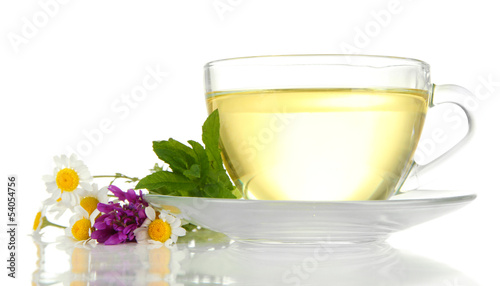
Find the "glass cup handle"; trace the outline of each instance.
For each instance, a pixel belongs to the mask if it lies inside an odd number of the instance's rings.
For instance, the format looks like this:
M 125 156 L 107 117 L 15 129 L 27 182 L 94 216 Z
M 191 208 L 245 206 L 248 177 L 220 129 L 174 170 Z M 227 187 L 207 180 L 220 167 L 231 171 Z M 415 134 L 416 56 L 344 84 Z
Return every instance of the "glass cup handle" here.
M 432 108 L 441 104 L 450 104 L 459 109 L 465 114 L 465 125 L 462 121 L 458 124 L 456 132 L 462 131 L 466 128 L 464 137 L 457 143 L 450 148 L 449 146 L 443 151 L 444 147 L 439 148 L 439 144 L 433 145 L 438 149 L 434 151 L 442 154 L 425 164 L 418 164 L 413 160 L 413 165 L 407 178 L 399 192 L 404 192 L 417 189 L 425 183 L 426 174 L 431 170 L 443 162 L 448 157 L 454 153 L 470 139 L 474 129 L 471 111 L 463 103 L 467 102 L 467 98 L 471 98 L 474 96 L 470 91 L 463 87 L 456 85 L 446 84 L 448 85 L 433 85 L 433 89 L 431 95 L 429 107 Z

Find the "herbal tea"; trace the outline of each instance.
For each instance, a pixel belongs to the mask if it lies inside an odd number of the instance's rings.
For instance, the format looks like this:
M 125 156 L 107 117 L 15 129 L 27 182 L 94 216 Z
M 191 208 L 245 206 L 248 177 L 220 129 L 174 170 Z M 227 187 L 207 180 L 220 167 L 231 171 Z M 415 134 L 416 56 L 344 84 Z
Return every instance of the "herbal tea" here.
M 375 200 L 388 198 L 400 184 L 409 168 L 421 133 L 427 109 L 428 92 L 421 90 L 395 89 L 277 89 L 225 92 L 208 93 L 208 108 L 210 112 L 219 108 L 221 127 L 220 139 L 226 168 L 246 198 L 276 200 Z

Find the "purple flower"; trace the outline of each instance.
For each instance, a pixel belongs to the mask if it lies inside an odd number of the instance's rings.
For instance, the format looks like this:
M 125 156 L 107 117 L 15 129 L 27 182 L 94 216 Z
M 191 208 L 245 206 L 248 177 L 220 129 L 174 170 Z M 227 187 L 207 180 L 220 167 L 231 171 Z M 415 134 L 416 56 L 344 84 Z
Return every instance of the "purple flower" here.
M 95 229 L 91 235 L 91 239 L 96 239 L 99 243 L 103 243 L 106 245 L 112 245 L 135 240 L 134 230 L 142 225 L 142 224 L 147 217 L 145 211 L 148 204 L 142 197 L 142 191 L 140 191 L 138 196 L 132 188 L 125 192 L 113 185 L 111 185 L 107 188 L 124 204 L 109 202 L 108 204 L 100 203 L 97 205 L 97 209 L 102 213 L 95 221 L 94 225 Z

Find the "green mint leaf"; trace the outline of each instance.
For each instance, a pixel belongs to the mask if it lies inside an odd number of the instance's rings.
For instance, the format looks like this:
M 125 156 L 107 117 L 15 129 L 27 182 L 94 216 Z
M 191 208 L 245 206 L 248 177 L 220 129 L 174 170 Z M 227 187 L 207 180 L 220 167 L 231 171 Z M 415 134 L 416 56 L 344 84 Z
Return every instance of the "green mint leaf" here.
M 228 188 L 221 182 L 219 181 L 212 184 L 209 184 L 205 185 L 204 192 L 208 197 L 219 198 L 230 198 L 234 199 L 236 197 L 235 196 L 232 191 L 234 190 L 232 188 Z
M 200 167 L 200 180 L 201 178 L 200 184 L 203 184 L 202 185 L 206 182 L 209 171 L 210 166 L 206 150 L 204 148 L 201 144 L 195 141 L 190 140 L 188 142 L 192 147 L 196 157 L 196 159 Z
M 233 194 L 234 188 L 229 188 L 225 187 L 221 184 L 219 182 L 219 192 L 218 197 L 221 198 L 231 198 L 233 199 L 237 197 Z
M 236 198 L 232 193 L 234 187 L 231 182 L 225 171 L 216 170 L 212 168 L 210 168 L 206 177 L 205 186 L 203 189 L 203 193 L 208 197 L 221 198 Z
M 167 191 L 177 192 L 188 195 L 192 191 L 197 188 L 197 184 L 184 176 L 179 174 L 174 173 L 167 171 L 158 171 L 160 172 L 153 173 L 147 176 L 140 180 L 138 184 L 136 185 L 136 189 L 149 189 L 147 190 L 161 189 L 161 188 Z
M 236 198 L 235 194 L 234 196 L 234 191 L 236 187 L 229 181 L 229 185 L 227 182 L 229 179 L 225 173 L 224 175 L 225 179 L 219 181 L 220 190 L 219 195 L 220 198 Z
M 206 149 L 209 161 L 214 164 L 217 169 L 223 169 L 221 154 L 219 147 L 220 127 L 220 121 L 218 109 L 215 109 L 208 117 L 203 125 L 202 130 L 202 139 Z
M 205 185 L 203 190 L 206 196 L 209 197 L 215 198 L 219 197 L 220 186 L 217 184 L 208 184 L 206 185 Z
M 151 194 L 167 195 L 172 196 L 187 196 L 190 194 L 187 192 L 182 192 L 174 191 L 169 189 L 163 188 L 159 188 L 157 189 L 150 189 L 149 192 Z
M 165 171 L 156 164 L 153 170 L 155 172 L 145 177 L 137 184 L 136 189 L 146 188 L 152 193 L 167 195 L 204 197 L 221 198 L 237 198 L 241 197 L 241 193 L 236 189 L 223 166 L 220 147 L 219 146 L 220 126 L 218 109 L 209 115 L 202 128 L 203 132 L 202 137 L 205 147 L 195 141 L 187 141 L 192 148 L 181 143 L 171 138 L 167 141 L 153 141 L 153 148 L 154 151 L 160 159 L 167 163 L 172 171 Z
M 233 193 L 235 187 L 227 174 L 227 173 L 223 166 L 222 162 L 221 151 L 219 147 L 220 129 L 220 119 L 218 110 L 215 110 L 209 115 L 202 128 L 203 132 L 202 137 L 205 147 L 208 159 L 210 163 L 206 177 L 206 184 L 203 190 L 206 196 L 210 197 L 227 198 L 233 198 L 237 197 Z
M 171 138 L 167 141 L 153 141 L 153 151 L 157 154 L 158 158 L 169 164 L 169 167 L 175 172 L 182 173 L 187 170 L 189 170 L 192 164 L 196 163 L 195 155 L 192 149 L 185 145 Z
M 232 183 L 225 170 L 221 170 L 219 171 L 218 172 L 218 180 L 226 189 L 230 189 L 232 192 L 232 190 L 234 187 L 234 185 Z
M 231 192 L 233 196 L 237 199 L 239 199 L 243 197 L 243 196 L 240 190 L 236 187 L 235 187 L 232 192 Z
M 200 178 L 201 176 L 201 170 L 200 165 L 196 164 L 193 164 L 190 168 L 190 169 L 183 172 L 183 175 L 192 180 L 195 180 Z

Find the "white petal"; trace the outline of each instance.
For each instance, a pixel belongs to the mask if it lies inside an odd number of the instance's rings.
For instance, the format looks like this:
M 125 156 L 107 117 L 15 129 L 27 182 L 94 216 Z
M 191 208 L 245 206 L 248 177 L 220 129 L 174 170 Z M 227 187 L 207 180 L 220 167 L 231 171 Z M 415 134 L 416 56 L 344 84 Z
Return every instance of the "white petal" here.
M 136 238 L 137 242 L 145 242 L 150 239 L 149 235 L 148 234 L 147 229 L 143 228 L 136 228 L 138 229 L 134 230 L 134 234 Z
M 63 166 L 68 167 L 70 166 L 69 158 L 65 155 L 62 155 L 61 158 L 61 162 Z
M 86 172 L 89 174 L 85 174 L 85 172 L 83 175 L 79 176 L 80 180 L 80 182 L 88 183 L 92 182 L 93 178 L 90 174 L 91 173 Z
M 153 220 L 157 219 L 156 218 L 156 213 L 154 209 L 151 207 L 149 206 L 145 208 L 145 212 L 148 218 L 148 219 Z
M 175 220 L 171 223 L 170 224 L 171 228 L 179 228 L 181 225 L 181 221 L 177 219 Z
M 69 193 L 67 192 L 62 192 L 61 197 L 61 201 L 65 206 L 70 207 L 71 207 L 71 198 Z
M 172 230 L 172 234 L 173 233 L 178 236 L 182 236 L 186 235 L 186 230 L 184 228 L 178 227 L 180 228 L 175 228 Z
M 46 188 L 47 192 L 51 193 L 55 193 L 60 194 L 61 192 L 57 185 L 55 181 L 53 182 L 49 182 L 45 184 L 46 186 Z
M 96 209 L 95 209 L 90 216 L 91 226 L 93 226 L 95 222 L 95 220 L 100 213 L 100 211 Z
M 140 227 L 148 228 L 152 221 L 148 218 L 146 218 L 142 225 Z
M 79 197 L 73 192 L 63 192 L 61 196 L 61 202 L 63 202 L 68 208 L 72 208 L 77 205 L 79 204 Z
M 85 191 L 87 193 L 92 193 L 93 191 L 93 186 L 89 184 L 87 184 L 81 185 L 80 183 L 82 190 Z
M 57 203 L 58 195 L 54 194 L 49 198 L 47 199 L 42 202 L 43 205 L 52 205 Z
M 85 165 L 81 165 L 77 166 L 74 166 L 74 170 L 78 173 L 79 177 L 87 180 L 92 179 L 90 173 L 88 169 Z
M 68 237 L 73 237 L 71 230 L 72 226 L 72 225 L 69 227 L 65 228 L 65 235 Z
M 97 194 L 97 198 L 99 202 L 103 203 L 107 203 L 108 201 L 108 191 L 107 187 L 104 187 L 99 190 L 98 190 Z
M 161 210 L 160 213 L 159 218 L 163 220 L 164 221 L 170 222 L 169 221 L 168 217 L 170 216 L 169 211 L 163 210 Z
M 163 219 L 170 224 L 173 224 L 176 220 L 177 219 L 173 216 L 169 214 L 168 214 L 166 215 L 165 215 Z
M 90 184 L 86 182 L 82 182 L 80 179 L 79 185 L 84 189 L 88 190 L 92 190 L 92 188 Z
M 55 182 L 55 180 L 54 176 L 50 175 L 43 175 L 42 178 L 43 181 L 47 183 L 50 182 Z
M 61 157 L 55 156 L 53 157 L 55 158 L 53 158 L 56 165 L 57 170 L 58 169 L 62 169 L 64 160 L 63 159 L 61 155 Z
M 176 242 L 176 238 L 174 242 L 174 239 L 171 238 L 169 239 L 165 242 L 165 246 L 171 246 Z
M 76 213 L 87 219 L 90 219 L 90 217 L 88 213 L 82 206 L 78 205 L 74 207 L 75 213 Z
M 73 191 L 73 192 L 80 197 L 83 197 L 81 198 L 88 196 L 88 192 L 85 190 L 81 188 L 78 188 Z
M 98 242 L 94 239 L 90 239 L 88 240 L 83 244 L 86 246 L 88 246 L 92 248 L 96 247 L 97 243 Z
M 71 162 L 72 161 L 78 161 L 78 159 L 76 155 L 77 154 L 72 153 L 69 158 Z
M 138 227 L 140 228 L 137 228 L 133 231 L 134 235 L 134 237 L 135 235 L 137 240 L 137 237 L 142 230 L 141 231 L 142 227 Z
M 67 209 L 62 203 L 58 202 L 57 204 L 51 206 L 50 210 L 48 211 L 51 213 L 56 213 L 55 218 L 56 220 L 60 218 L 66 211 Z
M 75 214 L 71 216 L 69 220 L 70 226 L 68 227 L 72 228 L 75 223 L 79 220 L 82 219 L 82 216 L 78 214 Z
M 69 158 L 69 163 L 73 166 L 77 166 L 84 163 L 82 162 L 84 161 L 79 160 L 76 156 L 75 154 L 71 154 L 71 156 Z

